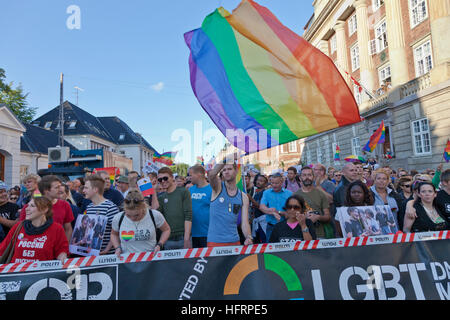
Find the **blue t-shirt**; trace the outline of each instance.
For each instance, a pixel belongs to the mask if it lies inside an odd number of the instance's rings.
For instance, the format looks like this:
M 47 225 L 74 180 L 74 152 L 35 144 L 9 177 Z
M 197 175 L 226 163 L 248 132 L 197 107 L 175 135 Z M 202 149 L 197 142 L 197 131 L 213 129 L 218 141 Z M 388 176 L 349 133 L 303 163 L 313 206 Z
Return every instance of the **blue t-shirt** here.
M 264 191 L 260 204 L 264 204 L 267 208 L 274 208 L 278 211 L 286 211 L 282 208 L 284 208 L 286 201 L 292 194 L 290 190 L 283 189 L 279 192 L 274 192 L 272 188 Z M 278 221 L 276 219 L 273 215 L 266 214 L 266 219 L 267 223 L 275 225 Z M 286 219 L 282 216 L 280 222 Z
M 188 189 L 191 193 L 192 207 L 192 237 L 207 237 L 208 233 L 210 214 L 210 206 L 212 190 L 211 186 L 209 184 L 201 189 L 195 185 Z

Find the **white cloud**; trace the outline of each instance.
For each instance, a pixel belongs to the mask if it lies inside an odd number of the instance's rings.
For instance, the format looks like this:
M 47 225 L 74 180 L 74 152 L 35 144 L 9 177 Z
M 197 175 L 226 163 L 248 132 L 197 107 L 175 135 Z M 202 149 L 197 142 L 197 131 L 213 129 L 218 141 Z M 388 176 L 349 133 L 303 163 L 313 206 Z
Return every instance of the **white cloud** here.
M 150 86 L 151 89 L 157 92 L 159 92 L 163 90 L 164 88 L 164 83 L 162 82 L 160 82 L 156 84 Z

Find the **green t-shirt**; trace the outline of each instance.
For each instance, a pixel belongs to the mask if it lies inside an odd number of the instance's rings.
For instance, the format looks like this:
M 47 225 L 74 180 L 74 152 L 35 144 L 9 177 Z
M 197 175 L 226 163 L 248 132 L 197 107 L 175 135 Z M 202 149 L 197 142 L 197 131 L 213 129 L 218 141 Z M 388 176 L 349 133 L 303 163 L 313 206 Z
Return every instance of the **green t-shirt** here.
M 325 194 L 316 188 L 311 191 L 307 193 L 303 192 L 301 189 L 294 193 L 296 195 L 300 195 L 304 199 L 308 206 L 312 208 L 315 211 L 319 211 L 320 215 L 324 215 L 324 209 L 329 209 L 329 202 Z M 328 235 L 323 225 L 327 225 L 330 223 L 324 223 L 317 221 L 314 225 L 317 238 L 320 239 L 328 238 L 332 238 L 331 234 Z
M 189 191 L 183 187 L 178 187 L 171 193 L 165 192 L 158 197 L 159 205 L 159 210 L 163 215 L 169 225 L 171 229 L 171 234 L 169 240 L 173 239 L 175 237 L 184 236 L 184 221 L 192 221 L 192 209 L 191 196 Z

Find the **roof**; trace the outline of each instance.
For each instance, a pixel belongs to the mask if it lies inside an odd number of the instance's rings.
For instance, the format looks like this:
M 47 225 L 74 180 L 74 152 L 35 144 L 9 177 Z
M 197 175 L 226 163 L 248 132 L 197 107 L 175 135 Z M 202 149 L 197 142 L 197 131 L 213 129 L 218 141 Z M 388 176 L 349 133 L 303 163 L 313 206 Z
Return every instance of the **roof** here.
M 115 117 L 98 117 L 98 119 L 105 129 L 110 133 L 117 144 L 121 145 L 140 144 L 142 143 L 144 146 L 153 151 L 156 151 L 141 135 L 135 132 L 123 121 L 119 117 L 113 116 Z
M 103 126 L 97 118 L 89 113 L 69 102 L 65 101 L 63 104 L 64 112 L 64 118 L 65 122 L 64 127 L 64 135 L 71 135 L 90 134 L 111 142 L 116 143 L 116 142 L 109 133 Z M 57 129 L 60 109 L 58 104 L 58 106 L 31 122 L 43 128 L 57 131 L 60 129 Z M 52 124 L 48 127 L 46 127 L 46 123 Z M 72 124 L 75 120 L 76 122 Z
M 33 125 L 27 124 L 23 124 L 26 129 L 21 138 L 20 148 L 22 152 L 39 153 L 47 154 L 50 147 L 56 147 L 59 143 L 59 136 L 57 132 L 51 130 L 47 130 Z M 70 151 L 77 150 L 75 147 L 66 141 L 65 140 L 64 145 L 70 148 Z
M 156 151 L 141 135 L 135 132 L 123 121 L 116 116 L 108 117 L 96 117 L 68 101 L 63 102 L 64 112 L 64 136 L 75 135 L 90 134 L 119 145 L 137 145 L 142 144 L 150 150 Z M 41 128 L 52 130 L 57 132 L 60 130 L 57 129 L 60 110 L 58 106 L 31 122 Z M 48 128 L 45 124 L 49 124 Z

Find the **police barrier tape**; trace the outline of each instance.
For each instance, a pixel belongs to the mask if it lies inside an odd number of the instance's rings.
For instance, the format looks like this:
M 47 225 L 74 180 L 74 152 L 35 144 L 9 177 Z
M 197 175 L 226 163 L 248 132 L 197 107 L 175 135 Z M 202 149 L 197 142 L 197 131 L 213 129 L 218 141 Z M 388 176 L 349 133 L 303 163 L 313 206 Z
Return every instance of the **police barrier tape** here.
M 362 237 L 299 241 L 292 243 L 269 243 L 246 246 L 213 247 L 201 248 L 160 251 L 155 256 L 152 252 L 130 253 L 121 255 L 120 258 L 115 255 L 94 256 L 77 258 L 68 258 L 63 264 L 59 261 L 45 261 L 14 263 L 0 265 L 0 273 L 12 273 L 34 271 L 89 267 L 115 264 L 156 261 L 175 259 L 202 258 L 235 255 L 242 255 L 291 251 L 322 249 L 327 248 L 355 247 L 385 244 L 415 242 L 420 241 L 450 239 L 450 231 L 441 231 L 437 232 L 409 233 L 401 233 L 379 236 Z
M 113 256 L 87 257 L 67 260 L 64 264 L 56 261 L 2 265 L 4 273 L 0 274 L 0 300 L 88 300 L 126 299 L 179 300 L 233 300 L 240 299 L 263 300 L 324 300 L 328 299 L 403 300 L 450 300 L 450 239 L 450 231 L 411 234 L 400 234 L 385 236 L 298 242 L 292 244 L 280 243 L 233 247 L 208 248 L 166 251 L 155 254 L 148 252 L 124 255 L 120 258 Z

